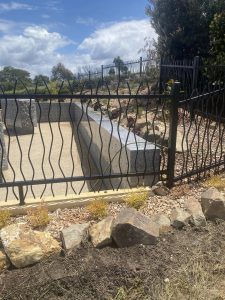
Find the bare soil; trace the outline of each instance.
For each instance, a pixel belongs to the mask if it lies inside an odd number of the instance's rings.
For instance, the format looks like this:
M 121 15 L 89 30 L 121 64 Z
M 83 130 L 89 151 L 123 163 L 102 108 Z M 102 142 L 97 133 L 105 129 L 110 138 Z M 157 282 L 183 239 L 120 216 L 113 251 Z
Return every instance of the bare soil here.
M 199 257 L 208 265 L 212 266 L 210 277 L 219 272 L 224 275 L 225 263 L 225 222 L 214 223 L 209 222 L 206 228 L 197 229 L 193 227 L 189 226 L 180 231 L 174 231 L 167 235 L 161 237 L 157 245 L 151 246 L 146 246 L 140 245 L 128 248 L 121 249 L 113 248 L 96 249 L 89 245 L 83 245 L 83 247 L 75 250 L 60 257 L 51 258 L 38 264 L 25 269 L 5 271 L 0 277 L 0 299 L 4 300 L 15 299 L 53 299 L 74 299 L 78 300 L 107 299 L 136 299 L 134 300 L 151 299 L 158 300 L 157 296 L 152 296 L 152 287 L 155 282 L 165 282 L 179 276 L 181 266 L 186 262 Z M 218 286 L 213 286 L 218 292 L 215 298 L 207 298 L 210 299 L 225 299 L 225 291 L 223 281 L 217 281 Z M 133 292 L 126 298 L 117 298 L 120 287 Z M 201 299 L 203 298 L 183 297 L 179 299 Z M 176 299 L 174 298 L 162 298 L 165 299 Z

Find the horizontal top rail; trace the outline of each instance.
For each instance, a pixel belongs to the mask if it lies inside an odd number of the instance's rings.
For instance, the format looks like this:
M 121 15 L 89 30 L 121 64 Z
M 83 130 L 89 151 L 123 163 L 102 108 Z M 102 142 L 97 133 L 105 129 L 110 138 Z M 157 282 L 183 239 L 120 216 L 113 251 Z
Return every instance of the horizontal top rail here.
M 186 99 L 183 100 L 178 103 L 184 103 L 192 101 L 198 100 L 202 98 L 204 98 L 208 96 L 215 95 L 222 93 L 225 91 L 225 88 L 220 89 L 216 90 L 210 92 L 199 95 Z
M 87 99 L 87 100 L 91 98 L 103 99 L 107 98 L 114 99 L 125 99 L 130 98 L 145 99 L 164 98 L 169 98 L 172 96 L 168 94 L 148 94 L 97 94 L 0 94 L 0 99 Z

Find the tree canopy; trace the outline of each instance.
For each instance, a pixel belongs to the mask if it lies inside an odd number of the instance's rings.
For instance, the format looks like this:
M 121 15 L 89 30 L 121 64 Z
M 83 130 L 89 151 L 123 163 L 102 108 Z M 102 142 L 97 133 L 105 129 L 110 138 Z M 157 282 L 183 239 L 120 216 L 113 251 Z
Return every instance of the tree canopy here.
M 52 75 L 51 79 L 56 81 L 61 80 L 72 80 L 74 77 L 73 72 L 68 69 L 61 63 L 59 63 L 55 66 L 53 66 L 52 71 Z
M 0 76 L 1 84 L 4 88 L 6 90 L 11 90 L 15 87 L 20 89 L 20 88 L 24 88 L 24 86 L 29 86 L 32 82 L 31 78 L 30 77 L 30 73 L 27 71 L 22 69 L 16 68 L 9 66 L 5 66 L 0 72 Z M 15 86 L 16 80 L 17 82 L 16 86 Z
M 127 73 L 128 69 L 126 65 L 125 66 L 124 61 L 119 57 L 121 56 L 116 56 L 118 57 L 114 58 L 113 62 L 115 65 L 115 67 L 119 69 L 120 67 L 120 71 L 125 74 Z
M 224 0 L 148 0 L 149 2 L 146 12 L 150 17 L 152 25 L 158 35 L 157 49 L 160 55 L 174 58 L 175 59 L 191 58 L 197 55 L 201 55 L 202 57 L 206 57 L 209 55 L 210 47 L 210 25 L 216 13 L 221 13 L 224 5 Z
M 218 64 L 225 64 L 225 12 L 223 12 L 219 14 L 215 14 L 213 19 L 210 25 L 210 44 L 211 42 L 210 55 L 216 60 L 214 61 Z

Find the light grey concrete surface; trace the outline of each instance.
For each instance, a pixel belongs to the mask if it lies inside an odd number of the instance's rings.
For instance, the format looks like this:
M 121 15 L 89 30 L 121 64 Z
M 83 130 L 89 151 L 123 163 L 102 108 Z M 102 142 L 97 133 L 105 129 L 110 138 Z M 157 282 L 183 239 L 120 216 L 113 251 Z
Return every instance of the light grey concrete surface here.
M 37 119 L 39 123 L 46 122 L 57 122 L 65 122 L 74 121 L 74 107 L 73 103 L 54 102 L 53 100 L 50 104 L 50 102 L 39 102 L 41 101 L 37 102 L 36 103 Z
M 147 172 L 159 171 L 160 163 L 160 149 L 153 144 L 148 142 L 135 134 L 120 126 L 106 117 L 102 116 L 100 112 L 95 112 L 91 107 L 87 108 L 84 104 L 82 110 L 82 104 L 76 103 L 74 111 L 75 115 L 75 123 L 78 128 L 78 134 L 83 140 L 90 153 L 90 157 L 89 158 L 94 164 L 97 174 L 105 174 Z M 135 187 L 138 185 L 151 185 L 158 180 L 157 176 L 146 176 L 144 177 L 133 177 L 122 179 L 118 179 L 104 180 L 104 183 L 107 188 L 120 188 Z
M 14 176 L 13 169 L 15 172 L 15 181 L 25 180 L 51 178 L 53 177 L 53 169 L 54 171 L 54 177 L 58 178 L 74 176 L 82 176 L 83 174 L 75 140 L 72 131 L 71 126 L 69 122 L 64 122 L 60 123 L 51 123 L 51 128 L 48 123 L 41 123 L 34 129 L 34 135 L 9 136 L 5 134 L 6 149 L 8 154 L 9 166 L 8 170 L 3 172 L 6 182 L 14 181 Z M 73 194 L 74 190 L 78 193 L 83 186 L 83 192 L 87 192 L 87 187 L 86 183 L 80 182 L 72 183 L 60 183 L 52 185 L 53 191 L 56 196 L 65 195 L 67 189 L 67 194 Z M 36 197 L 39 198 L 44 190 L 45 190 L 43 197 L 47 197 L 52 196 L 51 185 L 38 185 L 32 187 Z M 5 200 L 7 190 L 4 188 L 0 188 L 0 202 Z M 8 190 L 8 199 L 10 200 L 15 198 L 11 187 Z M 31 187 L 29 187 L 27 193 L 27 198 L 33 198 Z M 18 196 L 18 188 L 14 188 L 15 191 Z

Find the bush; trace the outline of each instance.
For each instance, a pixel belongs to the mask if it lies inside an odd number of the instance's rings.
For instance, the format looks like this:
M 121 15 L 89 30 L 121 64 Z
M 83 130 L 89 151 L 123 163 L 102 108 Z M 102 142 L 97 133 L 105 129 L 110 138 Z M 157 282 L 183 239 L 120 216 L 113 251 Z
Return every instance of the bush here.
M 132 207 L 136 209 L 138 209 L 142 207 L 147 201 L 149 197 L 149 195 L 148 191 L 144 190 L 140 192 L 132 192 L 125 197 L 125 199 L 124 199 L 128 206 Z
M 10 218 L 10 212 L 7 210 L 0 210 L 0 229 L 4 227 L 9 224 Z
M 93 219 L 97 219 L 102 218 L 106 216 L 107 216 L 108 204 L 104 199 L 100 198 L 95 200 L 89 204 L 87 206 L 87 210 L 90 215 Z
M 50 219 L 48 209 L 46 205 L 42 203 L 41 204 L 34 208 L 28 209 L 27 212 L 27 217 L 28 221 L 33 228 L 35 228 L 47 226 L 47 225 L 50 221 Z

